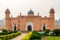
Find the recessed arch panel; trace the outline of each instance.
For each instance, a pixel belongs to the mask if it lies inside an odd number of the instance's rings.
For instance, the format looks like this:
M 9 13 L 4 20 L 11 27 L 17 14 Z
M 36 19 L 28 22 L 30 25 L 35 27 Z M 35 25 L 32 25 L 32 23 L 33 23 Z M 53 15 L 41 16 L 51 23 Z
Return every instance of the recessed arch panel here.
M 33 22 L 27 22 L 26 25 L 26 31 L 28 31 L 29 24 L 31 27 L 31 31 L 33 31 Z

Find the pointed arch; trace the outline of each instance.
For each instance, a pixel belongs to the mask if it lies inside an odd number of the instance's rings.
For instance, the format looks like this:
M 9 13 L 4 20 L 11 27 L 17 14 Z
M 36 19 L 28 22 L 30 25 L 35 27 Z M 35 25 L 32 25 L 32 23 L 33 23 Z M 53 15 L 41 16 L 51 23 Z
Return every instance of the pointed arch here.
M 43 31 L 47 30 L 46 29 L 46 24 L 43 24 Z
M 27 22 L 26 25 L 26 31 L 28 31 L 28 27 L 30 27 L 30 30 L 33 31 L 33 22 Z
M 13 24 L 12 29 L 14 31 L 16 31 L 16 24 Z

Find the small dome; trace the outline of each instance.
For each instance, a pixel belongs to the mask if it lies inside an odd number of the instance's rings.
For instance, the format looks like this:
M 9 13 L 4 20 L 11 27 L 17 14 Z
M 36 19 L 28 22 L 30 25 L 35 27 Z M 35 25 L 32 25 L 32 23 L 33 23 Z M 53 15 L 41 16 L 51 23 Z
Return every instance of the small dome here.
M 28 12 L 28 14 L 34 14 L 34 13 L 31 8 Z
M 5 13 L 9 13 L 8 12 L 10 13 L 10 10 L 8 9 L 6 9 Z
M 55 13 L 54 9 L 52 7 L 50 10 L 50 13 Z

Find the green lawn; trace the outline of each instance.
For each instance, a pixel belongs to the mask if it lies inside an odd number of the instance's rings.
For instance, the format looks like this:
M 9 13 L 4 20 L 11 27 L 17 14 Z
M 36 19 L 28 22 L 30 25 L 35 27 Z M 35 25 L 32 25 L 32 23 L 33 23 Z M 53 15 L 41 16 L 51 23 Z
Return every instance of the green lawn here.
M 48 36 L 47 35 L 46 40 L 60 40 L 60 36 Z

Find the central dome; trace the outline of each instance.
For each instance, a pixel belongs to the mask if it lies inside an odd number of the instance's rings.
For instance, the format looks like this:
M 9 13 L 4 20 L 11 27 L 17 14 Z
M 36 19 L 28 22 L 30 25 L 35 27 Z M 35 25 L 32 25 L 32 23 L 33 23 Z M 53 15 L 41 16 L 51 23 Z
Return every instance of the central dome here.
M 28 14 L 34 14 L 34 13 L 31 8 L 28 12 Z

